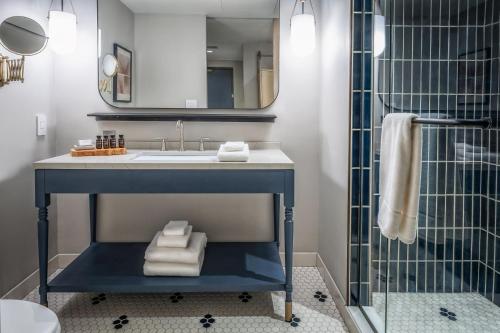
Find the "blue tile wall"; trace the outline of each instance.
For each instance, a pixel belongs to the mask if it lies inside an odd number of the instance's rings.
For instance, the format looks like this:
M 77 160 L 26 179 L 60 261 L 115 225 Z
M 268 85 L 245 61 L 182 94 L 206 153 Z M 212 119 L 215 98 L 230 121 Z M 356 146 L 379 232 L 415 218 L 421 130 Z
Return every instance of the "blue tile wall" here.
M 389 112 L 412 112 L 426 117 L 473 118 L 490 117 L 498 124 L 500 104 L 500 2 L 493 0 L 469 0 L 468 10 L 452 1 L 437 0 L 427 1 L 381 1 L 382 11 L 386 17 L 386 52 L 374 59 L 372 55 L 372 33 L 373 1 L 352 0 L 351 190 L 350 253 L 350 304 L 370 305 L 370 291 L 383 292 L 387 283 L 392 292 L 478 292 L 500 306 L 500 164 L 498 127 L 485 130 L 472 128 L 424 126 L 422 130 L 423 152 L 418 236 L 415 244 L 407 245 L 394 241 L 388 242 L 381 234 L 376 224 L 378 201 L 379 144 L 383 117 Z M 478 151 L 465 153 L 458 144 L 464 144 Z
M 352 81 L 351 110 L 351 203 L 350 243 L 351 265 L 349 281 L 350 293 L 349 303 L 352 305 L 369 303 L 370 278 L 370 241 L 371 212 L 370 203 L 371 181 L 371 132 L 372 78 L 372 20 L 373 12 L 372 0 L 352 0 Z

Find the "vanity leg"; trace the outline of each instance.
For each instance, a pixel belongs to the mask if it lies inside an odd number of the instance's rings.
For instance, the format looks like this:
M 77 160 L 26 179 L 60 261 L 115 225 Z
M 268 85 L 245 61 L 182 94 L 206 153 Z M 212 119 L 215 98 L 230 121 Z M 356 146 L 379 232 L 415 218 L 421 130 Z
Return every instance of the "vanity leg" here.
M 280 244 L 280 195 L 279 193 L 275 193 L 274 195 L 273 193 L 273 203 L 274 223 L 274 240 L 279 248 Z
M 48 268 L 48 228 L 49 224 L 48 217 L 48 207 L 50 199 L 49 195 L 47 193 L 44 206 L 38 206 L 38 242 L 39 264 L 40 284 L 39 288 L 40 300 L 40 305 L 48 306 L 47 294 L 48 288 L 47 282 Z
M 285 321 L 292 321 L 292 281 L 293 259 L 293 208 L 288 206 L 285 209 L 285 262 L 286 282 L 285 289 L 286 293 L 285 304 Z
M 98 195 L 96 194 L 89 194 L 89 201 L 90 223 L 90 240 L 91 244 L 96 242 L 97 224 L 97 205 Z

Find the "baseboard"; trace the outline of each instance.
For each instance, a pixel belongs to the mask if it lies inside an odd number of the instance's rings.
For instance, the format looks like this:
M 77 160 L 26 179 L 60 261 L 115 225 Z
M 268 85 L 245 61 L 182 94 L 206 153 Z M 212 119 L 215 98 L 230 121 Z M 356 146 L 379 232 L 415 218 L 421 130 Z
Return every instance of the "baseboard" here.
M 316 259 L 317 253 L 315 252 L 294 252 L 293 257 L 293 266 L 296 267 L 315 267 L 316 265 Z M 280 258 L 282 263 L 284 264 L 284 252 L 280 252 Z
M 362 332 L 356 321 L 346 305 L 346 302 L 338 287 L 319 254 L 317 254 L 316 261 L 316 266 L 326 286 L 329 291 L 336 306 L 345 322 L 349 332 Z
M 32 273 L 22 281 L 0 298 L 4 299 L 23 299 L 27 295 L 34 289 L 39 286 L 39 271 L 38 269 Z M 58 254 L 49 260 L 48 265 L 48 274 L 50 275 L 54 273 L 59 267 Z

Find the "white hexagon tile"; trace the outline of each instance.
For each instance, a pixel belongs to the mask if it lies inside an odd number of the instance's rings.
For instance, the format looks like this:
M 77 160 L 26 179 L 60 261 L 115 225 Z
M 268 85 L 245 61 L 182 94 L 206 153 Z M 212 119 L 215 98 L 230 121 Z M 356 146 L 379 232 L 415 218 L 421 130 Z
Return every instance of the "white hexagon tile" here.
M 282 318 L 284 311 L 284 292 L 252 293 L 183 293 L 161 294 L 131 294 L 49 293 L 49 307 L 57 313 L 64 333 L 94 333 L 122 331 L 126 332 L 157 333 L 170 332 L 174 333 L 219 332 L 235 333 L 266 332 L 307 332 L 311 333 L 348 332 L 346 327 L 317 269 L 308 267 L 294 268 L 294 299 L 293 308 L 294 316 L 291 323 L 284 322 Z M 38 291 L 34 290 L 25 299 L 38 303 Z

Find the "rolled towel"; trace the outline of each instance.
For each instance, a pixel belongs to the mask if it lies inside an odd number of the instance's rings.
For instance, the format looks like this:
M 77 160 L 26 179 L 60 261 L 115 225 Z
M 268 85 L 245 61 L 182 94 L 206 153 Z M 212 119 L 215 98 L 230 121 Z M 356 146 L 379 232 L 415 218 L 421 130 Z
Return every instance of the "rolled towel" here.
M 181 236 L 186 234 L 188 230 L 188 221 L 182 220 L 171 220 L 163 229 L 163 235 L 168 236 Z
M 192 231 L 192 226 L 188 226 L 188 230 L 186 234 L 185 235 L 177 236 L 166 236 L 162 233 L 159 234 L 156 245 L 159 247 L 185 248 L 186 248 L 190 238 Z
M 145 260 L 153 262 L 161 262 L 176 263 L 193 264 L 198 263 L 200 254 L 205 248 L 207 242 L 206 233 L 192 232 L 187 248 L 174 248 L 160 247 L 156 246 L 160 232 L 158 232 L 155 237 L 146 250 L 145 255 Z
M 219 162 L 244 162 L 248 161 L 250 153 L 249 150 L 248 144 L 245 144 L 244 150 L 240 151 L 230 152 L 224 151 L 223 147 L 222 145 L 217 154 L 217 159 L 218 157 Z
M 223 147 L 223 151 L 230 152 L 242 151 L 245 149 L 245 145 L 247 145 L 242 141 L 229 141 L 222 145 Z
M 192 264 L 173 263 L 165 262 L 155 262 L 145 261 L 143 268 L 144 275 L 149 276 L 199 276 L 202 268 L 204 257 L 204 251 L 202 251 L 199 257 L 198 263 Z

